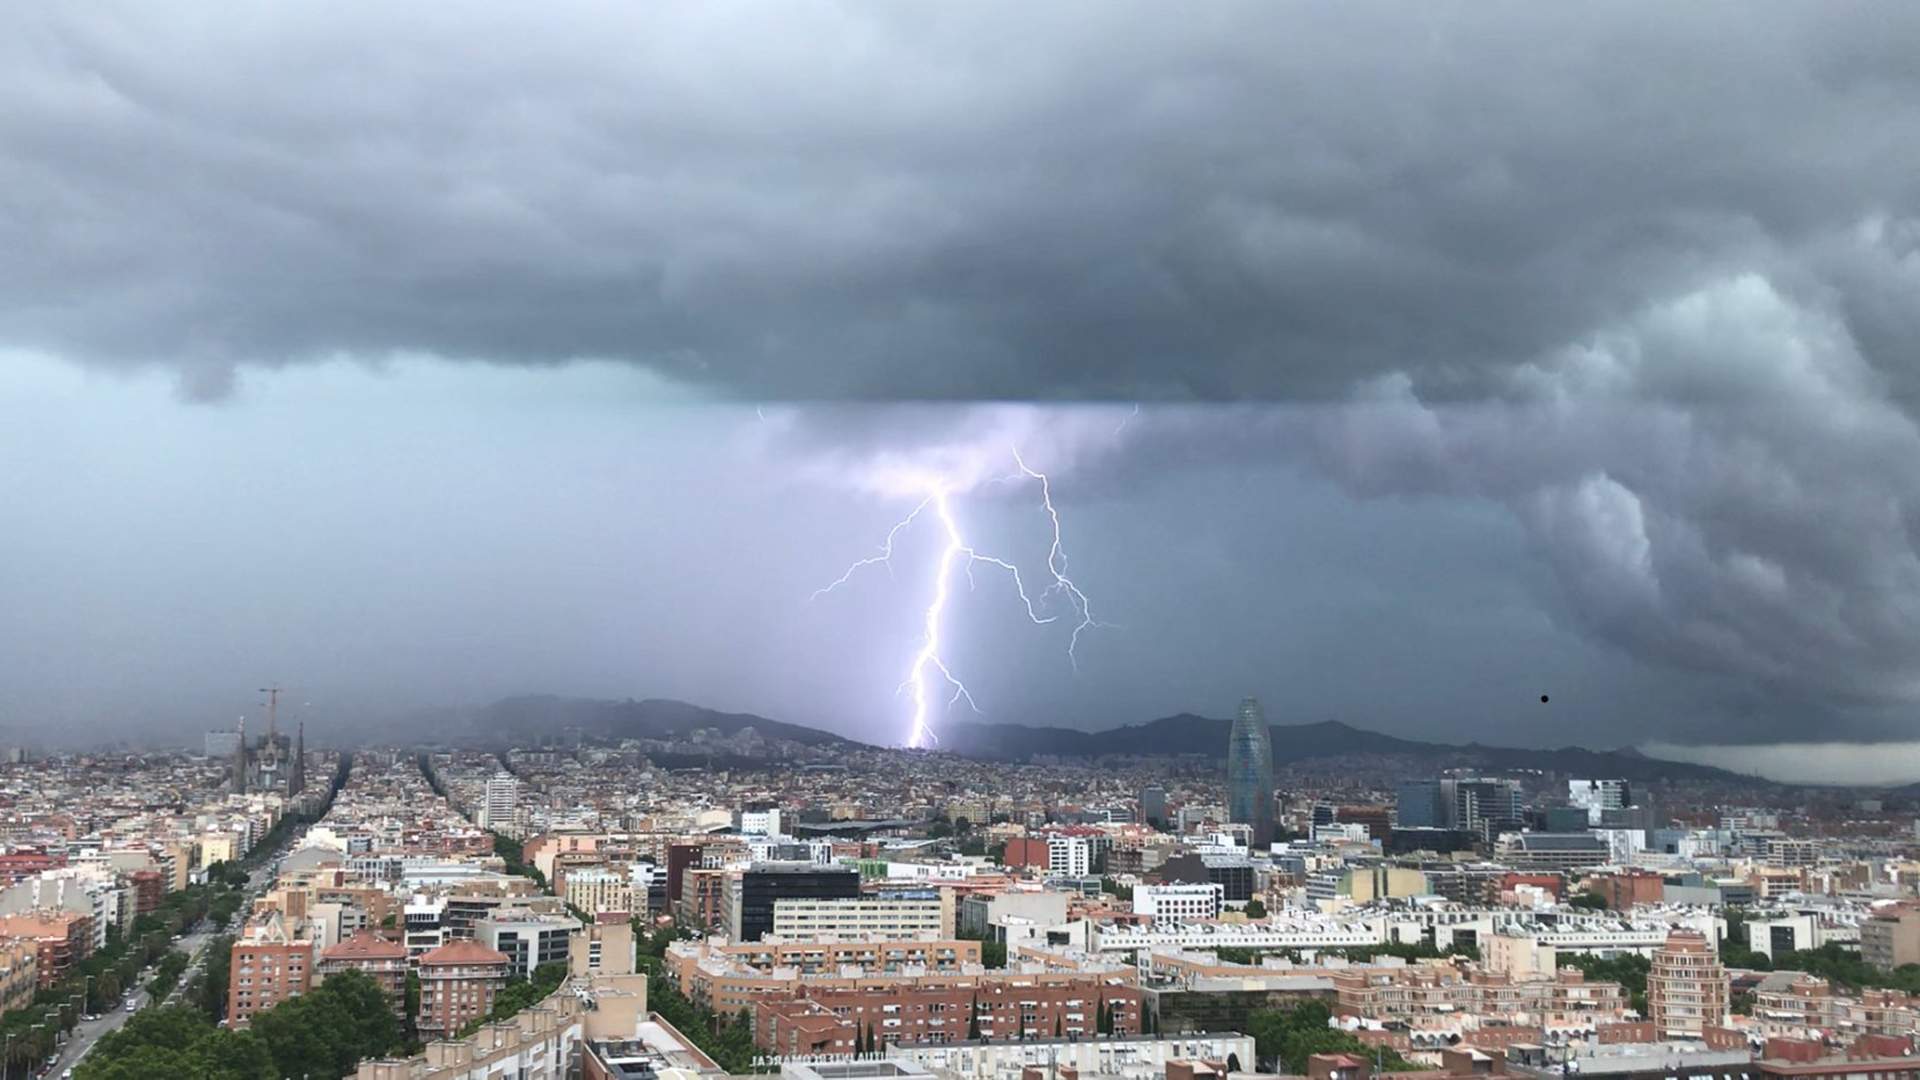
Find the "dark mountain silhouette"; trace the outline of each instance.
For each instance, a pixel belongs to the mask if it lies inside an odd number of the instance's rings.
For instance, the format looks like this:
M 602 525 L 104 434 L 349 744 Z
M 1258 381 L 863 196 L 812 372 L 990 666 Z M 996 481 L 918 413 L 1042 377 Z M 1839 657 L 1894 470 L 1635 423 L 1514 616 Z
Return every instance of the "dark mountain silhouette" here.
M 713 729 L 729 737 L 751 726 L 760 736 L 810 745 L 858 745 L 833 733 L 745 713 L 726 713 L 671 699 L 610 701 L 539 695 L 506 698 L 479 709 L 470 717 L 474 735 L 489 739 L 529 739 L 538 737 L 579 736 L 603 739 L 659 739 L 683 736 L 700 729 Z
M 1634 750 L 1594 750 L 1578 747 L 1543 749 L 1496 747 L 1472 743 L 1463 746 L 1406 739 L 1361 729 L 1335 720 L 1293 725 L 1269 725 L 1276 765 L 1323 758 L 1369 755 L 1416 756 L 1446 767 L 1469 766 L 1497 770 L 1533 769 L 1577 775 L 1645 780 L 1657 778 L 1744 781 L 1752 779 L 1713 767 L 1647 757 Z M 1224 758 L 1232 721 L 1182 714 L 1145 723 L 1092 733 L 1060 728 L 1036 728 L 1010 724 L 960 724 L 943 731 L 943 749 L 970 757 L 1020 762 L 1037 756 L 1066 757 L 1197 755 L 1212 758 Z
M 575 739 L 674 738 L 707 728 L 729 737 L 750 726 L 762 736 L 815 746 L 859 746 L 857 742 L 826 731 L 749 714 L 726 713 L 671 699 L 609 701 L 541 695 L 507 698 L 473 711 L 466 716 L 467 734 L 487 743 L 529 743 Z M 1594 777 L 1621 777 L 1631 780 L 1688 779 L 1750 782 L 1754 779 L 1708 766 L 1651 758 L 1632 750 L 1536 749 L 1447 744 L 1399 738 L 1331 720 L 1293 725 L 1270 725 L 1276 764 L 1368 755 L 1414 756 L 1434 767 L 1475 767 L 1490 770 L 1539 770 Z M 955 724 L 942 732 L 942 750 L 971 758 L 996 761 L 1025 761 L 1038 757 L 1091 759 L 1106 756 L 1155 757 L 1189 755 L 1223 759 L 1232 721 L 1186 713 L 1099 732 L 1008 724 Z

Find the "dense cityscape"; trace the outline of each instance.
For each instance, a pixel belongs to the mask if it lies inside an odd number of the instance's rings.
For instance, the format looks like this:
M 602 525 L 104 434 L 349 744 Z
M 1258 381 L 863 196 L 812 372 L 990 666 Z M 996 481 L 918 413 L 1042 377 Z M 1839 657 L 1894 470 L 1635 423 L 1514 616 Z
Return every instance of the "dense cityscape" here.
M 6 800 L 0 922 L 6 1073 L 81 1077 L 330 1075 L 372 1080 L 781 1076 L 1033 1080 L 1035 1075 L 1149 1079 L 1262 1073 L 1353 1080 L 1381 1071 L 1429 1075 L 1774 1078 L 1906 1073 L 1920 1030 L 1920 824 L 1910 803 L 1733 779 L 1641 780 L 1551 773 L 1395 775 L 1382 764 L 1280 770 L 1262 704 L 1244 701 L 1224 759 L 984 762 L 942 752 L 818 746 L 748 728 L 693 728 L 666 738 L 544 739 L 534 745 L 308 748 L 306 730 L 210 731 L 192 752 L 16 756 L 0 775 Z M 700 752 L 729 764 L 660 764 Z

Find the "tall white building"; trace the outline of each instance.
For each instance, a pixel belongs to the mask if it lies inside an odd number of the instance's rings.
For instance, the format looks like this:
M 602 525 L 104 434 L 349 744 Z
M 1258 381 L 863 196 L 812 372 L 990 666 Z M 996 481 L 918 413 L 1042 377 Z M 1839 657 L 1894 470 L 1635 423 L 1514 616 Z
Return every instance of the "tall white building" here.
M 486 784 L 484 799 L 480 808 L 479 823 L 481 827 L 512 836 L 516 833 L 519 787 L 519 780 L 513 775 L 503 771 L 490 778 Z
M 1092 847 L 1085 837 L 1052 836 L 1047 838 L 1049 859 L 1048 868 L 1050 873 L 1072 876 L 1085 876 L 1090 873 L 1092 861 Z

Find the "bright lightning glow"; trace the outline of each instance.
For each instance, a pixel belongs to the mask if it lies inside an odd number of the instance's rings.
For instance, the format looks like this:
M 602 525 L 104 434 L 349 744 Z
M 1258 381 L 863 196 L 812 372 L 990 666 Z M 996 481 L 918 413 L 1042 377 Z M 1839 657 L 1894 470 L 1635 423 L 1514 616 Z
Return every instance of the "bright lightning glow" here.
M 1047 566 L 1052 582 L 1040 595 L 1040 605 L 1028 591 L 1016 564 L 979 551 L 967 543 L 953 513 L 948 490 L 937 482 L 930 483 L 928 492 L 912 511 L 889 529 L 878 554 L 854 561 L 836 580 L 811 594 L 814 600 L 846 584 L 860 569 L 877 564 L 885 565 L 891 575 L 895 543 L 899 535 L 931 508 L 946 540 L 933 567 L 932 597 L 924 613 L 922 641 L 897 692 L 910 695 L 913 710 L 905 743 L 910 747 L 925 747 L 939 744 L 933 724 L 935 674 L 949 690 L 943 711 L 963 701 L 977 713 L 979 709 L 970 691 L 949 667 L 942 654 L 942 632 L 956 566 L 964 567 L 970 590 L 975 585 L 974 565 L 983 563 L 1006 572 L 1031 622 L 1043 625 L 1057 620 L 1054 614 L 1042 614 L 1042 608 L 1055 593 L 1066 597 L 1076 619 L 1068 647 L 1069 662 L 1078 670 L 1076 650 L 1082 631 L 1102 624 L 1093 619 L 1087 597 L 1067 575 L 1059 516 L 1052 502 L 1049 477 L 1027 466 L 1016 449 L 1013 456 L 1022 476 L 1039 481 L 1042 503 L 1053 531 Z
M 1014 460 L 1024 475 L 1039 480 L 1043 505 L 1052 525 L 1052 541 L 1048 558 L 1048 568 L 1054 580 L 1048 588 L 1049 592 L 1058 591 L 1068 597 L 1079 618 L 1069 640 L 1068 655 L 1074 670 L 1078 672 L 1077 647 L 1081 633 L 1088 628 L 1099 625 L 1091 614 L 1090 603 L 1084 594 L 1066 573 L 1066 559 L 1062 549 L 1060 520 L 1050 496 L 1050 480 L 1046 475 L 1030 468 L 1022 458 L 1016 447 L 1013 451 Z

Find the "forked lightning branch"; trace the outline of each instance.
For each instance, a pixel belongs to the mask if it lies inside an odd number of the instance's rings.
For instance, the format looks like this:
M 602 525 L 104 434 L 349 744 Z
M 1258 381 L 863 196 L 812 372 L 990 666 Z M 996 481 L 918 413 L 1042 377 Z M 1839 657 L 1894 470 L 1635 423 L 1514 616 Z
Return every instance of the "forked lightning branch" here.
M 1004 479 L 1008 482 L 1036 482 L 1051 533 L 1046 569 L 1048 583 L 1037 594 L 1031 593 L 1016 563 L 981 551 L 967 541 L 954 511 L 954 498 L 946 482 L 932 481 L 914 509 L 889 529 L 877 554 L 853 562 L 839 578 L 813 593 L 814 600 L 846 584 L 859 570 L 879 564 L 892 568 L 895 544 L 900 535 L 923 518 L 930 516 L 944 542 L 929 569 L 928 594 L 921 640 L 897 692 L 908 695 L 913 706 L 904 744 L 915 748 L 938 745 L 933 723 L 936 704 L 942 715 L 961 702 L 977 713 L 979 709 L 967 687 L 943 656 L 943 631 L 957 572 L 964 571 L 971 591 L 976 584 L 975 568 L 982 565 L 1005 575 L 1029 620 L 1039 626 L 1071 617 L 1073 625 L 1066 653 L 1077 672 L 1077 648 L 1083 631 L 1101 625 L 1092 615 L 1089 599 L 1067 573 L 1067 559 L 1062 545 L 1060 517 L 1051 497 L 1051 484 L 1047 475 L 1029 467 L 1016 448 L 1011 455 L 1018 472 Z

